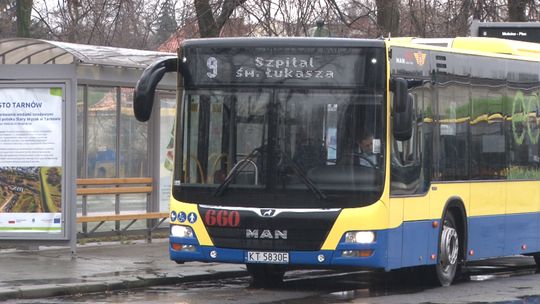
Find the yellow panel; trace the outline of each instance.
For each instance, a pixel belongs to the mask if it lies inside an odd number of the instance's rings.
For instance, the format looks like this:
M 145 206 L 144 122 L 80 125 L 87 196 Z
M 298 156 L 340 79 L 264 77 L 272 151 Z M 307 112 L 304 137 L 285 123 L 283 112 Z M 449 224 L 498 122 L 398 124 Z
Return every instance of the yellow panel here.
M 488 38 L 484 37 L 480 38 L 470 38 L 460 37 L 453 40 L 452 48 L 456 49 L 460 49 L 477 51 L 493 53 L 511 54 L 513 53 L 513 49 L 510 43 L 506 40 L 494 38 Z
M 505 213 L 506 207 L 506 181 L 496 181 L 492 182 L 487 182 L 471 183 L 471 192 L 470 207 L 468 211 L 468 216 L 500 215 Z
M 184 225 L 191 226 L 194 230 L 197 236 L 198 242 L 199 240 L 200 245 L 207 246 L 214 246 L 205 227 L 201 216 L 198 211 L 197 204 L 190 204 L 177 201 L 171 196 L 170 210 L 178 213 L 183 212 L 187 214 L 194 212 L 197 216 L 197 220 L 193 225 L 187 221 L 181 224 Z M 170 223 L 180 224 L 178 218 L 176 221 Z
M 404 198 L 400 197 L 391 197 L 389 200 L 389 227 L 397 227 L 401 225 L 403 221 L 404 217 L 403 215 L 404 211 Z
M 536 43 L 525 42 L 512 40 L 494 38 L 480 37 L 458 37 L 453 40 L 452 48 L 485 52 L 505 54 L 510 54 L 519 56 L 540 58 L 540 45 Z
M 335 249 L 339 241 L 345 232 L 356 230 L 380 230 L 389 228 L 388 223 L 388 208 L 381 200 L 376 203 L 362 208 L 347 208 L 342 210 L 322 247 L 322 250 L 331 250 Z
M 536 212 L 539 210 L 540 194 L 540 183 L 532 181 L 509 181 L 507 184 L 507 206 L 506 210 L 507 214 Z
M 438 219 L 442 218 L 442 214 L 445 207 L 450 198 L 454 197 L 459 198 L 463 201 L 466 210 L 469 210 L 470 183 L 441 183 L 439 184 L 432 184 L 430 191 L 430 198 L 429 213 L 428 217 L 431 219 Z
M 419 196 L 404 198 L 403 205 L 403 221 L 411 221 L 424 220 L 429 218 L 429 194 L 424 196 Z
M 504 57 L 508 58 L 517 56 L 525 60 L 537 61 L 540 57 L 540 44 L 534 43 L 511 40 L 485 37 L 459 37 L 447 39 L 433 38 L 409 39 L 411 38 L 398 39 L 394 38 L 386 40 L 388 46 L 398 46 L 419 49 L 429 49 L 454 52 L 458 53 L 477 54 L 488 54 L 491 56 Z

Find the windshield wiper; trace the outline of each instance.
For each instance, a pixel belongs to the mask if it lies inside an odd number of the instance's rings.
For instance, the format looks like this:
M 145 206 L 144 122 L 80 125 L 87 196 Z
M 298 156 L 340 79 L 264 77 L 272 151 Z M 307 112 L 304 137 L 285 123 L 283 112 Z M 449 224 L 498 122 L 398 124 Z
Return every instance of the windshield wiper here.
M 293 169 L 301 179 L 301 180 L 316 197 L 324 201 L 327 197 L 326 196 L 315 183 L 311 180 L 300 166 L 292 159 L 285 152 L 278 148 L 279 153 L 281 154 L 288 163 L 290 163 Z
M 216 189 L 213 193 L 213 196 L 220 197 L 228 187 L 232 181 L 238 174 L 240 172 L 249 164 L 253 164 L 255 167 L 255 181 L 257 181 L 257 168 L 256 164 L 251 160 L 260 153 L 264 146 L 253 149 L 245 158 L 244 158 L 237 163 L 231 170 L 224 180 Z

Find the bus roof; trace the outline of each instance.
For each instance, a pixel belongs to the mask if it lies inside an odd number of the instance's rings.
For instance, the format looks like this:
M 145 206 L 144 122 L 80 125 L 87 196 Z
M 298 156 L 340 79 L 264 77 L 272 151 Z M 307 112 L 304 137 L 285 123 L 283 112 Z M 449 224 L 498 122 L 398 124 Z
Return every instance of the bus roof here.
M 525 57 L 540 59 L 540 44 L 513 40 L 483 37 L 458 37 L 456 38 L 393 38 L 386 40 L 389 44 L 394 45 L 398 44 L 403 46 L 407 44 L 411 46 L 415 44 L 419 45 L 439 47 L 455 50 L 480 52 L 484 53 L 501 54 Z
M 262 47 L 266 48 L 271 47 L 275 47 L 279 48 L 286 47 L 370 47 L 385 47 L 385 41 L 381 39 L 362 39 L 340 38 L 299 37 L 264 37 L 260 38 L 252 37 L 244 37 L 242 38 L 216 38 L 194 39 L 185 40 L 182 46 L 189 47 L 212 47 L 225 48 L 248 47 Z

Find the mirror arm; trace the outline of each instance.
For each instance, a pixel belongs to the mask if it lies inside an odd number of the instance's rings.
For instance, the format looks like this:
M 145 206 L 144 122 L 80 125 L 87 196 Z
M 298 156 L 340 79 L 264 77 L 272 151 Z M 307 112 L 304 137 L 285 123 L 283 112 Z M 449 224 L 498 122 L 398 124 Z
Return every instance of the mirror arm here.
M 153 105 L 156 87 L 159 82 L 163 77 L 164 74 L 168 72 L 178 72 L 178 57 L 165 57 L 156 61 L 145 69 L 136 85 L 133 100 L 133 104 L 134 114 L 137 120 L 143 122 L 148 121 L 150 117 Z

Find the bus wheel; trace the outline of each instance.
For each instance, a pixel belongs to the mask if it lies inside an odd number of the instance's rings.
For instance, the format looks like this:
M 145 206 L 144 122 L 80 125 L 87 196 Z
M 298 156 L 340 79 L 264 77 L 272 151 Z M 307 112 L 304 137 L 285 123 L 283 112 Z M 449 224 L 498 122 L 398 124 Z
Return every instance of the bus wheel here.
M 285 272 L 285 268 L 274 265 L 258 264 L 246 264 L 247 269 L 252 279 L 252 286 L 259 287 L 271 287 L 276 286 L 282 283 Z
M 449 286 L 454 279 L 458 271 L 459 243 L 459 235 L 456 228 L 456 223 L 451 212 L 447 212 L 444 219 L 442 230 L 439 241 L 439 256 L 438 261 L 435 267 L 435 272 L 438 280 L 441 286 Z

